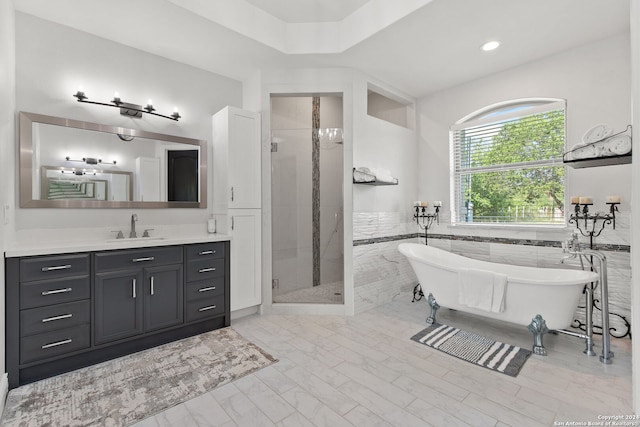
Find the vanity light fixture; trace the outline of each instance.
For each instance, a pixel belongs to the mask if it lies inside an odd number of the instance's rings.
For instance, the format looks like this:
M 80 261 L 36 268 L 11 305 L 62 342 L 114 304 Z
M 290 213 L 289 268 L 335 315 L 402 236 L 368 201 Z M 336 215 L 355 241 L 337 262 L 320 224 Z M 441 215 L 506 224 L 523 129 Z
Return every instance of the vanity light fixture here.
M 181 117 L 176 107 L 171 115 L 165 115 L 157 113 L 150 99 L 144 108 L 140 105 L 123 102 L 120 97 L 118 92 L 115 92 L 114 97 L 109 103 L 90 101 L 81 88 L 73 95 L 79 103 L 80 102 L 113 107 L 116 107 L 120 109 L 120 114 L 128 117 L 137 118 L 141 118 L 143 113 L 150 114 L 176 121 L 178 121 Z
M 98 158 L 87 157 L 83 157 L 82 160 L 78 160 L 72 159 L 68 156 L 66 156 L 65 159 L 67 161 L 78 162 L 82 162 L 88 164 L 94 165 L 99 164 L 116 164 L 115 160 L 111 162 L 103 162 L 102 159 Z
M 491 51 L 496 49 L 500 46 L 501 42 L 497 40 L 493 40 L 485 43 L 481 46 L 481 49 L 484 51 Z

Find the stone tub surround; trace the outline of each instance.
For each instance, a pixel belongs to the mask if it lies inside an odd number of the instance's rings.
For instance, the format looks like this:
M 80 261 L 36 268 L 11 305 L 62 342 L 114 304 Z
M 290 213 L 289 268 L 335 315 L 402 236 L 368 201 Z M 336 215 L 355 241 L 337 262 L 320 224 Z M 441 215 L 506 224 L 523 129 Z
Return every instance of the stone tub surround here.
M 400 213 L 367 212 L 354 214 L 354 266 L 355 312 L 358 313 L 389 301 L 396 295 L 416 285 L 417 279 L 405 257 L 396 250 L 399 243 L 406 242 L 424 243 L 424 234 L 418 230 L 411 213 L 406 214 Z M 557 268 L 580 268 L 579 260 L 567 259 L 563 265 L 559 261 L 566 255 L 562 253 L 561 243 L 573 233 L 574 226 L 559 229 L 518 227 L 511 229 L 491 227 L 473 227 L 467 226 L 453 227 L 443 222 L 441 216 L 441 224 L 433 226 L 428 235 L 430 245 L 472 258 L 501 263 L 536 267 Z M 605 252 L 608 262 L 609 304 L 611 313 L 621 314 L 630 322 L 630 285 L 631 279 L 628 213 L 616 217 L 616 230 L 607 227 L 595 241 L 595 249 Z M 623 320 L 612 314 L 610 318 L 611 327 L 616 329 L 616 334 L 624 334 L 626 327 Z M 601 324 L 599 311 L 594 309 L 594 324 Z M 584 309 L 578 308 L 575 317 L 584 320 Z M 580 236 L 580 242 L 588 247 L 588 239 Z M 622 234 L 627 238 L 616 241 Z M 594 296 L 599 299 L 599 289 Z
M 71 229 L 40 229 L 18 230 L 14 241 L 7 243 L 5 257 L 30 256 L 89 251 L 162 246 L 206 242 L 232 240 L 231 236 L 219 233 L 213 234 L 207 233 L 206 224 L 156 225 L 137 223 L 136 225 L 137 236 L 142 236 L 145 229 L 154 229 L 150 233 L 151 238 L 123 239 L 116 239 L 116 234 L 111 231 L 119 229 L 115 227 L 98 227 Z M 122 229 L 124 235 L 128 237 L 129 229 Z

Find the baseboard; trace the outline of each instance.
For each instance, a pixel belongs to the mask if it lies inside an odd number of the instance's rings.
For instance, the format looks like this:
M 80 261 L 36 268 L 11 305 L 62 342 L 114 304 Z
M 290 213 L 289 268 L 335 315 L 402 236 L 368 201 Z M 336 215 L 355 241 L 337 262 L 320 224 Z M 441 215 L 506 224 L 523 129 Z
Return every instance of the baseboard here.
M 4 373 L 0 381 L 0 418 L 1 418 L 4 412 L 6 400 L 8 393 L 9 389 L 8 378 L 8 374 Z
M 230 316 L 232 321 L 237 319 L 251 315 L 258 313 L 258 306 L 252 306 L 247 308 L 236 310 L 237 311 L 232 311 Z

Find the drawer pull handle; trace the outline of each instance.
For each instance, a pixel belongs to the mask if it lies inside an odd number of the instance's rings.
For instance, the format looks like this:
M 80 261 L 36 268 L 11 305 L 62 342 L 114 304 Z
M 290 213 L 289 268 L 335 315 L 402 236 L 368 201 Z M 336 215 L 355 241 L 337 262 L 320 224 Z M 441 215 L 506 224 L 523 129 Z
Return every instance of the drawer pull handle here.
M 216 305 L 214 305 L 205 307 L 199 309 L 199 312 L 202 312 L 214 309 L 216 308 Z
M 199 252 L 199 254 L 200 256 L 207 255 L 215 254 L 217 252 L 212 250 L 206 250 L 208 251 L 203 251 Z
M 72 314 L 64 314 L 66 315 L 62 315 L 46 318 L 42 319 L 42 323 L 59 320 L 71 318 L 72 316 Z
M 135 300 L 136 296 L 136 278 L 133 278 L 132 281 L 132 296 Z
M 212 286 L 210 287 L 201 288 L 197 291 L 200 292 L 205 292 L 213 290 L 217 289 L 216 288 L 215 286 Z
M 217 269 L 213 267 L 209 267 L 211 268 L 203 268 L 198 270 L 199 273 L 202 273 L 214 271 Z
M 43 272 L 53 271 L 60 270 L 70 269 L 71 267 L 71 265 L 59 265 L 61 266 L 42 267 L 41 270 Z
M 154 295 L 154 278 L 152 275 L 150 278 L 150 294 L 153 295 Z
M 147 257 L 137 258 L 132 259 L 132 262 L 137 262 L 152 261 L 156 258 L 152 256 L 151 257 Z
M 43 296 L 55 294 L 70 292 L 72 291 L 72 288 L 69 287 L 69 288 L 60 289 L 47 291 L 44 291 L 41 293 Z
M 48 344 L 41 346 L 42 349 L 46 349 L 62 345 L 68 344 L 72 342 L 72 339 L 66 339 L 64 340 Z

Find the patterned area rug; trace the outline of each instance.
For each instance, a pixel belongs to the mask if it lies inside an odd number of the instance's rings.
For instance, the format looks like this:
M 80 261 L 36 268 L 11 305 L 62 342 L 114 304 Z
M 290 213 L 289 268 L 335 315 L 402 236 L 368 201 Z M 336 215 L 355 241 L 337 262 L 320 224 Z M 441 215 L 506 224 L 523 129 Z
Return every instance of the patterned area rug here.
M 515 377 L 531 354 L 531 351 L 497 341 L 472 333 L 448 326 L 435 323 L 412 337 L 411 339 L 415 341 L 474 364 Z
M 1 426 L 126 426 L 134 423 L 276 362 L 275 358 L 245 339 L 231 328 L 223 328 L 102 363 L 16 388 L 8 396 Z

